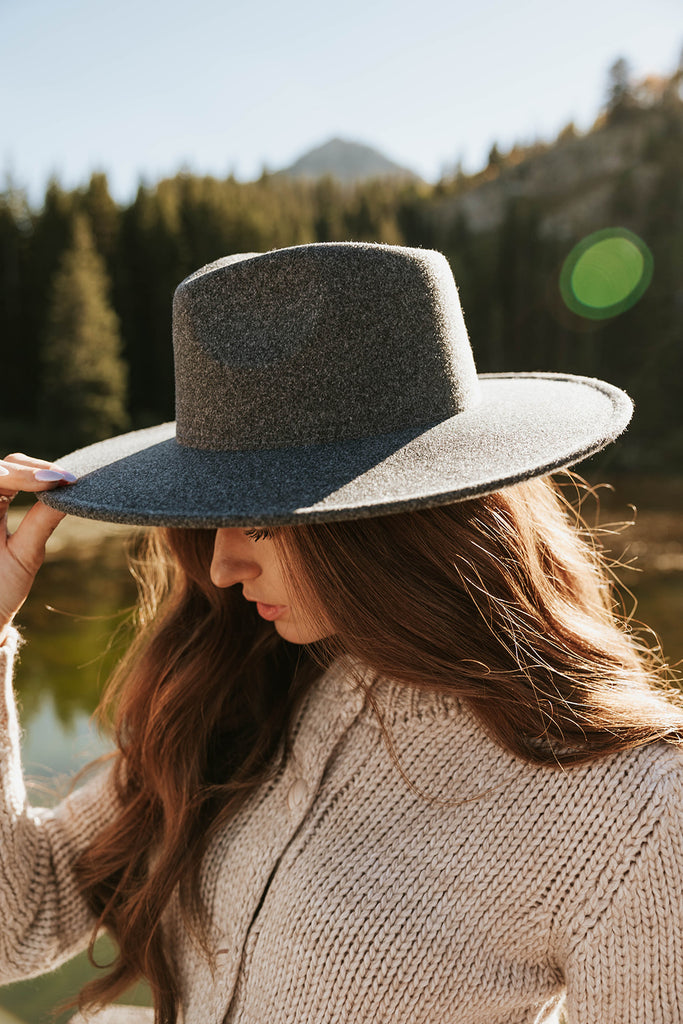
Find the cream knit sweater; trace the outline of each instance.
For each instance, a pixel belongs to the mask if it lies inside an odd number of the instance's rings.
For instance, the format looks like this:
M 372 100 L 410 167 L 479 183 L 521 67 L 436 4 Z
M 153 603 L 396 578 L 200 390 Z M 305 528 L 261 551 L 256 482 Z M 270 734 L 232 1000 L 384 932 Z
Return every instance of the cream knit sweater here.
M 210 845 L 203 868 L 203 895 L 210 912 L 210 937 L 217 958 L 213 970 L 193 946 L 173 905 L 165 922 L 179 970 L 185 1024 L 527 1024 L 548 1020 L 566 991 L 568 1019 L 574 1024 L 679 1024 L 683 1019 L 683 754 L 662 743 L 569 771 L 528 766 L 493 744 L 471 713 L 456 700 L 424 695 L 386 683 L 377 692 L 402 767 L 415 788 L 409 786 L 393 764 L 376 718 L 338 665 L 314 688 L 299 718 L 292 757 L 281 772 Z M 0 816 L 0 982 L 45 972 L 84 947 L 92 923 L 70 874 L 72 859 L 116 808 L 106 773 L 52 811 L 27 808 L 21 773 L 8 653 L 2 652 L 6 694 L 0 713 L 2 809 Z

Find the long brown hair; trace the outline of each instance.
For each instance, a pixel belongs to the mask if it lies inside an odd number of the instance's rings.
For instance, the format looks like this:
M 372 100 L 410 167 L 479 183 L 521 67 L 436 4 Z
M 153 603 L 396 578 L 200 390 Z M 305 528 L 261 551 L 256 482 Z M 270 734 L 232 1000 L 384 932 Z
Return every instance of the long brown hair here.
M 155 531 L 141 569 L 141 631 L 112 683 L 109 702 L 116 701 L 117 752 L 114 775 L 122 808 L 115 820 L 101 831 L 77 864 L 77 877 L 99 921 L 116 939 L 120 950 L 110 974 L 87 985 L 80 996 L 83 1007 L 109 1002 L 142 976 L 152 987 L 158 1024 L 176 1023 L 179 999 L 175 971 L 161 933 L 162 914 L 177 891 L 186 925 L 207 954 L 198 892 L 200 861 L 210 838 L 286 758 L 289 727 L 296 710 L 321 668 L 336 656 L 347 654 L 378 676 L 431 691 L 445 691 L 468 702 L 497 743 L 525 760 L 550 767 L 577 764 L 661 738 L 681 743 L 683 723 L 682 703 L 666 681 L 665 666 L 618 613 L 610 574 L 592 536 L 573 517 L 557 486 L 545 477 L 452 505 L 361 520 L 280 528 L 272 533 L 295 594 L 334 628 L 331 638 L 309 649 L 287 644 L 243 599 L 238 588 L 216 589 L 208 579 L 214 532 L 186 530 Z

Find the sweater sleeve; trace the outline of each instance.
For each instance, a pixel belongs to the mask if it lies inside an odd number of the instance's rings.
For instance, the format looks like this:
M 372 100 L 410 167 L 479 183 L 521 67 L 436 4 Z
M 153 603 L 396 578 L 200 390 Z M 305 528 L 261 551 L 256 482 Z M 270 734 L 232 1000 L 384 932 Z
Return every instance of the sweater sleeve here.
M 109 771 L 102 771 L 87 785 L 75 791 L 53 810 L 29 808 L 21 769 L 18 722 L 12 686 L 12 667 L 18 636 L 13 632 L 0 649 L 0 867 L 0 984 L 31 977 L 52 969 L 86 947 L 94 922 L 92 915 L 78 889 L 72 866 L 77 856 L 89 843 L 96 830 L 115 815 L 116 800 Z
M 608 903 L 593 920 L 589 929 L 574 947 L 565 966 L 567 986 L 567 1017 L 569 1024 L 668 1024 L 683 1020 L 683 773 L 679 765 L 656 783 L 645 825 L 641 815 L 637 827 L 643 829 L 642 844 L 623 871 Z

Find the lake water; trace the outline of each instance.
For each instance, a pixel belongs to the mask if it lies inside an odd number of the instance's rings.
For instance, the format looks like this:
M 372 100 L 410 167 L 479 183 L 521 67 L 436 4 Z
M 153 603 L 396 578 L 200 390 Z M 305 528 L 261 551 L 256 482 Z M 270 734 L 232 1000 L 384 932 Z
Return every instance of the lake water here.
M 67 776 L 102 752 L 106 746 L 91 718 L 112 667 L 125 648 L 126 628 L 136 597 L 135 585 L 127 569 L 124 542 L 119 538 L 106 538 L 101 543 L 89 545 L 75 556 L 72 550 L 61 552 L 43 566 L 30 596 L 20 614 L 20 627 L 25 640 L 16 677 L 24 733 L 22 750 L 25 772 L 29 778 L 37 780 Z
M 106 748 L 91 718 L 111 668 L 125 648 L 128 622 L 135 599 L 135 585 L 126 567 L 124 530 L 70 520 L 51 544 L 50 555 L 19 618 L 25 641 L 16 678 L 24 733 L 22 748 L 25 771 L 34 784 L 30 788 L 32 803 L 50 803 L 54 799 L 44 788 L 64 790 L 67 777 Z M 614 551 L 626 559 L 636 556 L 644 570 L 625 569 L 620 573 L 638 601 L 636 618 L 649 624 L 658 634 L 670 662 L 683 661 L 683 521 L 677 492 L 644 505 L 636 526 L 615 540 Z M 50 1010 L 66 996 L 73 994 L 93 971 L 82 956 L 54 974 L 0 990 L 0 1024 L 7 1009 L 27 1024 L 48 1024 Z M 125 1001 L 148 1002 L 144 986 Z M 625 506 L 607 517 L 612 521 L 625 518 L 629 514 Z M 69 1012 L 56 1020 L 68 1020 Z

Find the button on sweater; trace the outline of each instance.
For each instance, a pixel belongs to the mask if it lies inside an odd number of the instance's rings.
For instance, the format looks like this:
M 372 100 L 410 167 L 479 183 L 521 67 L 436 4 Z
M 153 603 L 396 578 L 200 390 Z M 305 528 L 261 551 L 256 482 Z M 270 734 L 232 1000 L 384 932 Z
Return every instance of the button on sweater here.
M 313 687 L 298 717 L 291 756 L 277 776 L 254 793 L 235 819 L 213 838 L 202 866 L 202 894 L 207 907 L 214 965 L 203 960 L 184 928 L 175 902 L 168 909 L 164 928 L 180 973 L 183 1024 L 537 1024 L 550 1019 L 564 997 L 570 1024 L 675 1024 L 683 1019 L 683 753 L 661 742 L 568 770 L 529 765 L 497 746 L 464 703 L 384 681 L 374 693 L 392 740 L 393 757 L 374 711 L 354 687 L 344 664 L 337 664 Z M 6 676 L 0 722 L 2 808 L 0 812 L 0 980 L 5 982 L 49 970 L 85 946 L 93 923 L 69 867 L 103 822 L 116 814 L 116 800 L 106 771 L 50 812 L 27 807 L 18 752 L 18 730 L 11 688 L 11 642 L 0 652 Z

